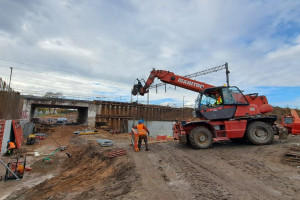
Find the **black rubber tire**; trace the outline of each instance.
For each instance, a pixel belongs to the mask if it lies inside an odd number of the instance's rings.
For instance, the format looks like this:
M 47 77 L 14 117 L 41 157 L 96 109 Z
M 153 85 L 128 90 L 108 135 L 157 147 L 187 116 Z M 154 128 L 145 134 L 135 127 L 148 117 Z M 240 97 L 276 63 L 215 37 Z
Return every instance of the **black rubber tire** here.
M 189 140 L 189 142 L 192 148 L 197 149 L 203 149 L 211 147 L 213 143 L 213 139 L 211 131 L 204 127 L 195 127 L 190 133 L 188 138 Z M 204 141 L 201 141 L 202 140 Z
M 272 143 L 274 139 L 274 131 L 271 125 L 268 124 L 264 122 L 258 121 L 254 122 L 252 122 L 252 123 L 248 125 L 246 132 L 247 137 L 251 143 L 258 145 L 264 145 Z

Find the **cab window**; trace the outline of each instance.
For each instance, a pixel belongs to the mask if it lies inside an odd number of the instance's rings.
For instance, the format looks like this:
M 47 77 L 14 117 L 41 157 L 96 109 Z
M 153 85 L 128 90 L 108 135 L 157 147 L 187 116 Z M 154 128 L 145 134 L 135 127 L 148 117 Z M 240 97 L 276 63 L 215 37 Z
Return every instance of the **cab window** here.
M 240 90 L 239 90 L 235 87 L 232 87 L 228 88 L 223 88 L 222 90 L 224 102 L 224 104 L 248 104 L 248 102 L 244 96 L 241 92 Z

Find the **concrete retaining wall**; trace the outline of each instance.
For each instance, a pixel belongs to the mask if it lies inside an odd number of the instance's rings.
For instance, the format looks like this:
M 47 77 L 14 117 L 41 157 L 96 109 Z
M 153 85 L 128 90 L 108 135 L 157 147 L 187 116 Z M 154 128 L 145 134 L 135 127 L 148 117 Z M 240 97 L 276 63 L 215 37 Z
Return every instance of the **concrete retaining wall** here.
M 149 130 L 152 137 L 156 137 L 158 135 L 162 135 L 173 136 L 173 132 L 172 127 L 174 122 L 172 121 L 145 121 L 145 125 L 148 129 Z M 129 132 L 130 132 L 133 125 L 137 125 L 138 121 L 137 120 L 133 121 L 134 120 L 128 120 L 128 128 Z
M 32 134 L 35 127 L 35 124 L 31 122 L 23 124 L 22 123 L 23 131 L 23 136 L 26 137 L 31 134 Z
M 7 141 L 10 140 L 11 133 L 12 129 L 12 120 L 6 120 L 5 123 L 4 136 L 3 134 L 2 142 L 1 155 L 2 155 L 7 151 L 6 146 L 7 148 Z

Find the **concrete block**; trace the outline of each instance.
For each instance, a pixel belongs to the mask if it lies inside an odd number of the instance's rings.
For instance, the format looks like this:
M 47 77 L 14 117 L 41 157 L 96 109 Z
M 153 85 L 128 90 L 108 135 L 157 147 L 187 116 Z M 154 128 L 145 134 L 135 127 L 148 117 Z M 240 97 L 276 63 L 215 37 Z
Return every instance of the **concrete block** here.
M 174 121 L 145 121 L 144 123 L 145 125 L 148 129 L 149 130 L 152 137 L 156 137 L 158 135 L 164 135 L 173 137 L 173 129 L 172 131 Z M 138 120 L 128 120 L 128 130 L 132 130 L 131 129 L 133 126 L 138 124 Z

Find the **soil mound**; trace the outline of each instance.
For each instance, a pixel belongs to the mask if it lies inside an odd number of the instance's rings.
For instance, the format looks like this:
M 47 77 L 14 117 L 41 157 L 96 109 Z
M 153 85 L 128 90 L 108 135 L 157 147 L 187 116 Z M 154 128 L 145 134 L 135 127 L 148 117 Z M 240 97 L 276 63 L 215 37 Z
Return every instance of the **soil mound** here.
M 111 149 L 105 150 L 96 144 L 89 144 L 79 147 L 72 146 L 67 150 L 71 154 L 71 158 L 67 158 L 62 165 L 62 170 L 58 175 L 30 189 L 23 189 L 15 195 L 8 198 L 11 199 L 113 199 L 129 193 L 134 183 L 138 180 L 138 176 L 135 172 L 135 166 L 133 160 L 129 155 L 121 156 L 109 159 L 106 155 L 116 149 Z

